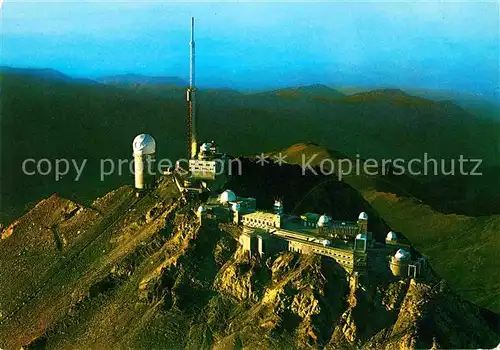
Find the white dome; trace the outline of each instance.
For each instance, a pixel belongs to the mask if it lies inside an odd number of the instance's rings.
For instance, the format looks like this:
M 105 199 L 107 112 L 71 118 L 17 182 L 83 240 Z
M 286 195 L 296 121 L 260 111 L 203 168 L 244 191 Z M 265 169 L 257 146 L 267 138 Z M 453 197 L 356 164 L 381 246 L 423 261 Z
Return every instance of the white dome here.
M 202 212 L 206 212 L 206 210 L 204 206 L 200 205 L 197 210 L 197 212 L 202 213 Z
M 207 143 L 203 143 L 200 147 L 200 151 L 203 152 L 209 152 L 211 147 L 211 144 Z
M 396 259 L 401 260 L 405 260 L 410 259 L 410 253 L 406 251 L 403 249 L 399 249 L 394 256 Z
M 330 218 L 329 217 L 325 215 L 321 215 L 318 220 L 317 224 L 321 227 L 326 225 L 330 222 Z
M 233 212 L 237 212 L 239 211 L 241 207 L 240 203 L 233 203 L 232 206 L 232 210 Z
M 368 216 L 365 212 L 361 212 L 358 217 L 359 220 L 368 220 Z
M 151 135 L 145 134 L 141 134 L 137 136 L 136 136 L 134 140 L 133 141 L 133 150 L 134 154 L 151 154 L 155 153 L 156 149 L 156 143 L 154 139 Z
M 362 239 L 367 240 L 367 235 L 363 233 L 364 234 L 358 234 L 356 237 L 356 239 Z
M 391 231 L 387 233 L 386 238 L 387 241 L 393 241 L 397 240 L 397 234 L 392 231 Z
M 235 193 L 230 190 L 225 190 L 220 196 L 220 202 L 225 203 L 232 202 L 230 201 L 235 201 L 237 198 L 235 194 Z

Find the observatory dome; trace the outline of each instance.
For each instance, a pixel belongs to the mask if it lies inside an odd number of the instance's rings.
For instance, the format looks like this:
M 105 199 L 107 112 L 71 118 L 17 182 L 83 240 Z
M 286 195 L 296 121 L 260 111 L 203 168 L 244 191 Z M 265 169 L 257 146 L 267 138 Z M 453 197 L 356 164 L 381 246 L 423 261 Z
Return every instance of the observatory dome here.
M 233 203 L 232 206 L 232 208 L 231 208 L 233 212 L 237 212 L 239 211 L 241 207 L 240 203 Z
M 391 231 L 387 233 L 386 237 L 386 241 L 396 241 L 397 239 L 397 234 L 392 231 Z
M 399 249 L 394 256 L 396 259 L 401 260 L 409 260 L 410 258 L 410 253 L 403 249 Z
M 364 234 L 357 234 L 356 239 L 362 239 L 367 240 L 367 235 L 363 233 Z
M 225 190 L 220 196 L 220 202 L 225 203 L 232 202 L 230 201 L 235 201 L 237 198 L 234 192 L 230 190 Z
M 134 140 L 133 141 L 133 150 L 134 154 L 143 155 L 155 153 L 156 149 L 156 143 L 154 139 L 151 135 L 145 134 L 141 134 L 137 136 L 136 136 Z
M 358 217 L 359 220 L 368 220 L 368 214 L 367 216 L 366 212 L 361 212 Z
M 328 225 L 330 221 L 330 219 L 329 217 L 325 215 L 321 215 L 319 218 L 317 223 L 319 227 L 322 227 Z
M 209 152 L 211 148 L 211 144 L 207 143 L 203 143 L 200 147 L 200 151 L 203 152 Z

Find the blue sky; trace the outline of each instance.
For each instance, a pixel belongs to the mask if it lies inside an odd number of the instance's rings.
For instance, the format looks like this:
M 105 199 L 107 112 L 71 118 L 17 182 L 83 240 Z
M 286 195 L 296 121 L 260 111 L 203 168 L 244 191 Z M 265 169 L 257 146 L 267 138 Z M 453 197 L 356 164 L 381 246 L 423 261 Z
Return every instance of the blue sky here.
M 274 2 L 244 3 L 222 2 L 163 2 L 77 1 L 27 2 L 6 0 L 2 9 L 2 64 L 19 67 L 53 68 L 73 76 L 89 77 L 128 73 L 187 77 L 188 68 L 190 17 L 196 16 L 197 64 L 197 80 L 200 85 L 243 89 L 276 87 L 317 83 L 333 86 L 364 86 L 443 89 L 488 94 L 499 90 L 499 2 L 374 2 Z

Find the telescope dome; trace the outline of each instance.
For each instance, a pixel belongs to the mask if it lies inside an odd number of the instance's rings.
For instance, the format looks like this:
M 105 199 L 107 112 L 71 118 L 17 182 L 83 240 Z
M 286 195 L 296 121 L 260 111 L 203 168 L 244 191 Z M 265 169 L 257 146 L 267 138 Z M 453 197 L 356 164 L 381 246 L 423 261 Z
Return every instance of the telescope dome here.
M 233 212 L 237 212 L 240 211 L 241 207 L 240 203 L 233 203 L 232 206 L 232 210 Z
M 366 212 L 361 212 L 358 217 L 359 220 L 368 220 L 368 216 Z
M 409 260 L 410 258 L 410 253 L 403 249 L 399 249 L 394 256 L 396 259 L 401 260 Z
M 220 196 L 220 202 L 225 203 L 231 202 L 236 200 L 237 198 L 234 192 L 230 190 L 225 190 Z
M 200 151 L 203 152 L 209 152 L 211 148 L 211 144 L 207 143 L 203 143 L 200 147 Z
M 325 215 L 321 215 L 319 218 L 317 223 L 319 227 L 323 227 L 328 225 L 330 221 L 330 219 L 329 217 Z
M 392 231 L 391 231 L 387 233 L 386 237 L 386 241 L 396 241 L 397 239 L 397 234 Z
M 141 134 L 137 136 L 136 136 L 134 140 L 133 141 L 133 150 L 134 154 L 139 154 L 137 155 L 144 154 L 142 155 L 150 154 L 154 154 L 156 150 L 156 143 L 154 139 L 151 135 L 145 134 Z

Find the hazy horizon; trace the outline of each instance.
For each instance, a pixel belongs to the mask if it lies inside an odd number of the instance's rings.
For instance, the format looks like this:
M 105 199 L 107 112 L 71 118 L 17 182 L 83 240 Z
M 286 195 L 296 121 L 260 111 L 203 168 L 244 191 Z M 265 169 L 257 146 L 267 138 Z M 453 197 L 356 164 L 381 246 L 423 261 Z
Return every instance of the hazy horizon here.
M 382 3 L 378 2 L 284 3 L 209 3 L 153 2 L 131 3 L 109 1 L 99 2 L 78 2 L 68 0 L 55 3 L 5 2 L 2 11 L 2 65 L 35 68 L 51 68 L 73 77 L 95 78 L 110 75 L 133 74 L 149 76 L 173 76 L 187 79 L 188 71 L 190 16 L 196 17 L 197 81 L 199 86 L 233 88 L 237 90 L 257 90 L 299 85 L 322 84 L 333 87 L 375 87 L 453 91 L 490 96 L 498 95 L 499 77 L 499 6 L 498 2 Z

